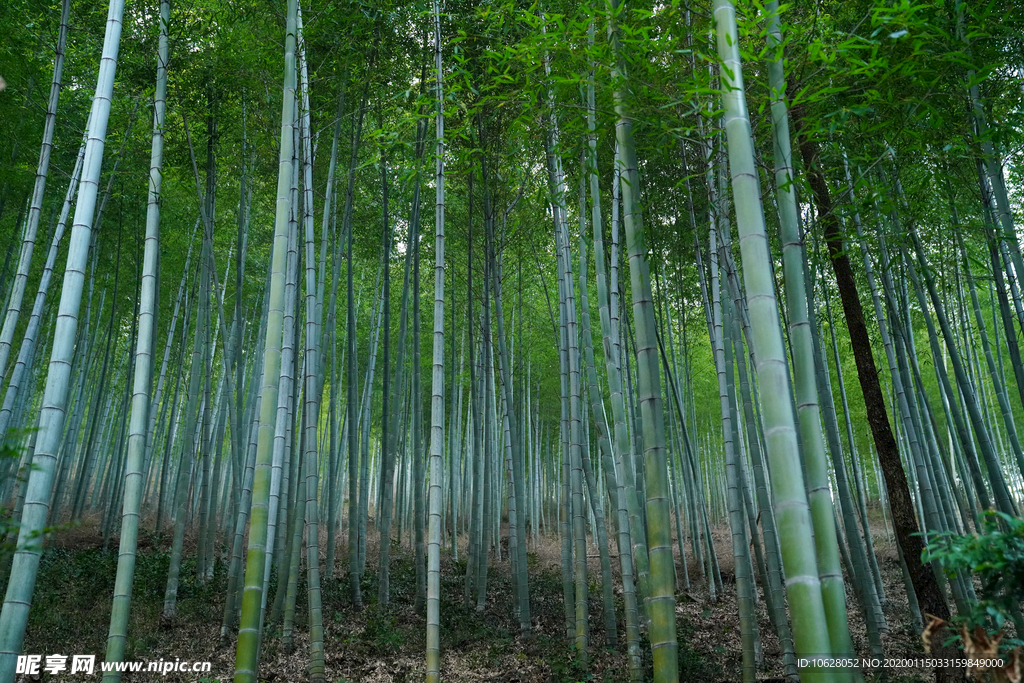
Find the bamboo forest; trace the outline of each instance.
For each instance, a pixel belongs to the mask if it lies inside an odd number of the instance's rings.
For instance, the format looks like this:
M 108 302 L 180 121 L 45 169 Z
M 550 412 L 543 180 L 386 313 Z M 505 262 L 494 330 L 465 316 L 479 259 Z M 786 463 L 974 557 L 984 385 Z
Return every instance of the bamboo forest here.
M 974 0 L 201 0 L 0 0 L 0 681 L 231 681 L 235 683 L 542 682 L 1021 683 L 1024 668 L 1024 402 L 1024 3 Z

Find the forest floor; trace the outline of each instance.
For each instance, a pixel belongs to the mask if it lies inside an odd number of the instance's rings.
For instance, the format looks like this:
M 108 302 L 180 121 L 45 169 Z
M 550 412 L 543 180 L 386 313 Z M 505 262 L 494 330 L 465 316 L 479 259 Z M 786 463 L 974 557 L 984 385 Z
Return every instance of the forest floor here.
M 614 649 L 605 647 L 597 550 L 589 558 L 591 645 L 589 670 L 578 669 L 565 634 L 558 537 L 542 537 L 538 546 L 528 545 L 533 635 L 523 639 L 512 611 L 512 585 L 505 547 L 501 563 L 491 562 L 485 610 L 465 606 L 462 599 L 465 570 L 463 545 L 456 562 L 448 549 L 442 553 L 441 678 L 448 682 L 571 683 L 578 681 L 628 682 L 624 643 Z M 366 607 L 358 611 L 350 601 L 344 556 L 339 554 L 336 578 L 321 581 L 327 679 L 331 683 L 395 683 L 423 680 L 425 619 L 414 611 L 415 577 L 413 553 L 407 544 L 392 543 L 390 611 L 376 608 L 378 536 L 370 529 L 362 590 Z M 226 584 L 225 565 L 218 559 L 213 579 L 202 584 L 195 579 L 195 539 L 186 539 L 176 621 L 169 626 L 159 624 L 169 561 L 170 538 L 140 533 L 126 660 L 210 661 L 210 674 L 125 674 L 123 681 L 230 681 L 234 671 L 235 644 L 219 645 Z M 33 654 L 95 654 L 97 662 L 103 660 L 117 560 L 116 537 L 105 551 L 95 523 L 55 532 L 41 563 L 23 652 Z M 677 592 L 680 681 L 740 681 L 741 648 L 733 566 L 726 526 L 714 530 L 725 590 L 714 605 L 709 602 L 706 583 L 690 563 L 690 589 Z M 876 547 L 888 600 L 885 611 L 890 630 L 883 638 L 887 657 L 921 657 L 921 642 L 910 623 L 898 561 L 893 545 L 879 540 Z M 263 642 L 260 679 L 269 683 L 298 683 L 308 680 L 307 596 L 300 584 L 295 621 L 295 651 L 285 652 L 276 636 Z M 780 652 L 762 601 L 758 601 L 759 624 L 764 654 L 758 680 L 779 680 L 782 674 Z M 856 652 L 868 655 L 864 624 L 852 593 L 848 591 L 849 619 Z M 895 683 L 931 679 L 928 671 L 890 670 L 888 679 Z M 98 671 L 91 676 L 60 674 L 25 680 L 99 681 Z M 650 670 L 649 645 L 641 638 L 646 670 Z M 621 590 L 616 588 L 617 610 L 621 616 Z M 269 600 L 273 599 L 276 581 L 272 579 Z

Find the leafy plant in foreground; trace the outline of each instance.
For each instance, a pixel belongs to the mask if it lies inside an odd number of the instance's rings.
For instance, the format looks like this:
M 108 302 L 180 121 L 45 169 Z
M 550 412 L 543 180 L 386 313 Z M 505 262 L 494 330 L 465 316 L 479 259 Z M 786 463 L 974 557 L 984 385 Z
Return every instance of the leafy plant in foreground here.
M 985 513 L 983 534 L 962 536 L 949 532 L 932 533 L 922 557 L 924 562 L 938 561 L 947 575 L 953 577 L 958 570 L 969 570 L 979 577 L 981 586 L 977 602 L 969 606 L 971 610 L 954 618 L 960 627 L 959 634 L 949 640 L 962 639 L 967 658 L 1001 658 L 1002 666 L 991 668 L 975 668 L 976 673 L 991 672 L 994 681 L 1020 681 L 1021 659 L 1024 652 L 1024 621 L 1019 607 L 1024 597 L 1024 520 L 991 509 Z M 922 637 L 927 649 L 933 636 L 945 623 L 933 616 Z M 1006 637 L 1007 618 L 1015 625 L 1016 637 Z

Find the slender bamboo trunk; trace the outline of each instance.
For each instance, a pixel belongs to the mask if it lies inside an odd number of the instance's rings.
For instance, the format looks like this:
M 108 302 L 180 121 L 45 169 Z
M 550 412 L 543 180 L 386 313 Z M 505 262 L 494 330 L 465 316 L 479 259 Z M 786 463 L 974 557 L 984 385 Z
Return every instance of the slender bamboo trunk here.
M 636 354 L 638 369 L 637 398 L 640 404 L 643 434 L 647 534 L 651 574 L 648 608 L 655 683 L 673 683 L 678 680 L 678 667 L 675 619 L 674 570 L 670 524 L 670 506 L 658 354 L 646 240 L 639 198 L 640 185 L 635 142 L 626 103 L 626 91 L 629 86 L 621 38 L 615 17 L 623 6 L 616 0 L 609 0 L 610 17 L 609 32 L 615 60 L 612 70 L 616 116 L 616 139 L 621 153 L 623 179 L 622 188 L 623 214 L 628 246 L 634 314 L 637 329 Z
M 849 674 L 820 667 L 813 657 L 831 653 L 838 655 L 852 652 L 845 616 L 845 597 L 841 592 L 841 575 L 839 597 L 823 591 L 818 555 L 828 556 L 836 543 L 821 515 L 812 516 L 799 457 L 794 410 L 789 400 L 764 401 L 762 405 L 772 486 L 776 508 L 787 589 L 793 620 L 795 648 L 798 657 L 811 656 L 812 664 L 800 672 L 809 680 L 849 680 Z M 757 330 L 752 339 L 758 383 L 770 396 L 788 396 L 790 392 L 763 214 L 757 172 L 755 168 L 739 52 L 735 11 L 730 0 L 716 0 L 714 7 L 719 57 L 723 60 L 722 75 L 729 162 L 744 269 L 743 276 L 752 330 Z
M 318 446 L 317 431 L 320 419 L 320 400 L 322 393 L 319 341 L 320 329 L 317 307 L 323 297 L 318 297 L 313 209 L 312 164 L 308 77 L 305 53 L 301 7 L 297 7 L 297 28 L 300 87 L 300 136 L 302 140 L 303 176 L 303 220 L 305 236 L 306 308 L 306 333 L 304 391 L 305 476 L 306 480 L 305 521 L 307 564 L 307 585 L 309 644 L 310 649 L 309 672 L 311 683 L 322 683 L 325 679 L 325 661 L 320 579 L 318 494 L 319 490 Z
M 507 349 L 503 310 L 500 266 L 494 234 L 494 220 L 490 197 L 486 159 L 482 156 L 481 161 L 484 190 L 484 218 L 494 301 L 499 360 L 508 425 L 513 483 L 512 495 L 516 504 L 517 517 L 515 527 L 516 541 L 515 545 L 517 568 L 515 579 L 517 591 L 520 627 L 521 633 L 529 633 L 531 625 L 527 567 L 527 554 L 525 528 L 522 512 L 525 512 L 525 474 L 524 459 L 519 427 L 519 420 L 513 399 L 510 354 Z M 485 143 L 484 129 L 478 119 L 481 146 Z
M 12 369 L 0 412 L 0 443 L 4 442 L 11 424 L 15 405 L 21 395 L 21 387 L 26 372 L 32 369 L 36 355 L 36 342 L 41 330 L 49 288 L 57 255 L 66 227 L 67 221 L 78 184 L 83 165 L 87 139 L 84 138 L 69 183 L 59 220 L 53 234 L 45 263 L 40 278 L 32 312 L 26 327 L 18 357 Z M 20 519 L 20 515 L 16 515 L 15 519 Z
M 730 344 L 727 339 L 724 317 L 727 311 L 728 298 L 720 295 L 719 261 L 717 233 L 719 228 L 712 225 L 710 240 L 711 284 L 714 328 L 713 347 L 718 384 L 723 441 L 726 463 L 729 522 L 735 568 L 738 606 L 740 617 L 742 652 L 742 676 L 744 683 L 751 683 L 755 678 L 755 637 L 756 627 L 754 619 L 753 578 L 750 573 L 750 558 L 738 487 L 738 459 L 736 451 L 738 445 L 735 441 L 734 412 L 728 386 L 732 369 Z M 725 217 L 720 206 L 716 213 L 720 222 Z
M 445 249 L 445 176 L 444 155 L 445 147 L 440 14 L 438 0 L 433 1 L 436 122 L 435 132 L 435 239 L 433 337 L 429 455 L 428 524 L 426 608 L 426 683 L 440 683 L 440 559 L 442 527 L 441 519 L 444 424 L 444 314 L 445 294 L 444 285 Z M 457 552 L 457 496 L 453 501 L 453 549 Z M 455 476 L 449 484 L 456 490 Z M 453 464 L 456 456 L 453 450 L 450 454 Z
M 265 563 L 271 476 L 271 461 L 280 374 L 284 287 L 290 204 L 291 157 L 293 153 L 292 128 L 295 123 L 294 101 L 296 84 L 295 67 L 296 24 L 297 0 L 288 0 L 287 23 L 285 37 L 284 95 L 282 100 L 280 152 L 270 286 L 270 301 L 264 346 L 263 389 L 261 393 L 260 416 L 249 537 L 236 661 L 235 683 L 255 683 L 257 677 Z
M 134 573 L 143 484 L 143 471 L 152 384 L 152 351 L 155 335 L 155 313 L 159 296 L 157 281 L 159 266 L 160 214 L 163 156 L 163 132 L 165 120 L 168 58 L 168 26 L 170 18 L 170 0 L 161 0 L 159 14 L 159 42 L 152 145 L 151 151 L 146 229 L 141 287 L 137 316 L 138 326 L 127 460 L 124 478 L 125 489 L 117 570 L 105 662 L 123 662 L 127 640 L 127 630 Z M 103 678 L 110 683 L 120 680 L 120 672 L 108 672 Z
M 32 196 L 23 233 L 22 246 L 6 306 L 3 325 L 0 329 L 0 387 L 7 377 L 7 365 L 26 287 L 33 254 L 47 180 L 55 126 L 56 114 L 62 82 L 62 75 L 69 23 L 70 2 L 65 0 L 62 5 L 60 24 L 55 50 L 54 69 L 46 113 L 43 136 Z
M 383 386 L 382 395 L 383 399 L 381 437 L 380 488 L 377 511 L 377 523 L 380 536 L 380 549 L 378 575 L 378 605 L 387 606 L 390 595 L 389 575 L 390 561 L 390 534 L 393 512 L 393 480 L 395 461 L 394 433 L 397 422 L 395 404 L 399 403 L 394 387 L 400 387 L 399 374 L 395 373 L 396 381 L 392 381 L 391 370 L 390 311 L 390 259 L 393 237 L 389 219 L 389 192 L 386 148 L 381 145 L 380 158 L 382 193 L 382 236 L 383 270 L 382 298 L 384 355 L 382 372 Z M 395 368 L 402 368 L 400 359 Z
M 40 412 L 40 431 L 23 509 L 17 545 L 0 619 L 0 679 L 13 680 L 18 655 L 21 651 L 41 554 L 42 532 L 47 519 L 58 450 L 63 430 L 70 376 L 91 233 L 120 39 L 124 0 L 110 0 L 103 49 L 93 106 L 83 174 L 80 184 L 53 344 L 49 369 Z

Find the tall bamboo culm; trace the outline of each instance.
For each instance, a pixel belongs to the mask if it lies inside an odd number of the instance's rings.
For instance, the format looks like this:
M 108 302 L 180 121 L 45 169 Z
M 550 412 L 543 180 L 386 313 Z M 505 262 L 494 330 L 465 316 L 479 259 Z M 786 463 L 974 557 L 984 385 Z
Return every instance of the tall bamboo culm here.
M 46 526 L 58 452 L 65 422 L 67 401 L 85 274 L 92 238 L 92 222 L 95 211 L 122 26 L 124 0 L 111 0 L 108 10 L 102 54 L 90 119 L 91 124 L 73 224 L 45 386 L 41 403 L 37 442 L 23 507 L 18 539 L 0 619 L 0 680 L 14 680 L 17 656 L 21 651 L 42 550 L 43 530 Z
M 162 183 L 163 145 L 167 89 L 169 0 L 161 0 L 159 12 L 159 35 L 156 86 L 149 180 L 146 231 L 138 315 L 138 331 L 135 354 L 135 369 L 124 481 L 124 495 L 118 563 L 105 660 L 109 662 L 123 661 L 127 640 L 127 630 L 135 565 L 140 509 L 144 484 L 143 473 L 149 418 L 153 363 L 152 350 L 155 345 L 155 318 L 159 294 L 158 289 L 160 222 L 160 195 Z M 105 683 L 116 683 L 121 677 L 119 672 L 111 671 L 104 674 Z
M 643 438 L 648 551 L 650 566 L 650 592 L 647 601 L 655 683 L 677 683 L 678 668 L 675 614 L 675 569 L 671 533 L 671 501 L 667 469 L 666 446 L 660 377 L 660 366 L 646 238 L 640 204 L 639 172 L 631 119 L 626 106 L 626 94 L 630 81 L 626 73 L 622 42 L 616 17 L 624 5 L 616 0 L 609 0 L 609 37 L 612 44 L 614 64 L 612 70 L 616 118 L 616 139 L 621 155 L 621 182 L 623 214 L 630 268 L 634 320 L 636 324 L 637 396 L 639 400 Z
M 444 331 L 445 199 L 443 83 L 440 18 L 438 0 L 433 2 L 436 118 L 435 180 L 436 192 L 435 226 L 434 307 L 434 317 L 430 423 L 428 510 L 426 624 L 426 683 L 440 683 L 440 558 L 442 526 L 441 514 L 444 429 Z M 450 485 L 455 488 L 458 482 L 452 481 Z
M 235 683 L 256 683 L 258 667 L 263 586 L 271 479 L 271 458 L 275 431 L 283 326 L 285 271 L 288 240 L 293 148 L 294 104 L 296 84 L 295 60 L 297 0 L 288 0 L 285 45 L 284 91 L 282 100 L 281 131 L 274 238 L 271 258 L 270 299 L 264 343 L 263 387 L 260 403 L 260 416 L 250 518 L 250 533 L 246 559 L 239 633 L 236 654 Z
M 793 385 L 797 406 L 797 416 L 809 503 L 815 535 L 815 547 L 829 636 L 834 646 L 842 645 L 844 652 L 852 651 L 849 634 L 838 542 L 816 386 L 812 330 L 810 326 L 805 281 L 805 257 L 798 219 L 786 94 L 785 68 L 782 45 L 781 25 L 777 0 L 773 0 L 767 7 L 769 14 L 768 46 L 773 52 L 767 68 L 771 91 L 771 106 L 775 183 L 786 285 L 785 292 L 791 345 L 793 349 Z
M 791 395 L 764 220 L 743 82 L 735 10 L 730 0 L 715 0 L 714 7 L 718 54 L 721 61 L 722 96 L 729 163 L 743 266 L 743 278 L 751 325 L 757 377 L 762 396 L 783 397 Z M 761 402 L 766 435 L 766 449 L 770 464 L 773 501 L 776 512 L 797 656 L 813 658 L 830 655 L 834 647 L 828 627 L 814 540 L 815 530 L 805 489 L 792 404 L 787 400 L 767 400 Z M 812 664 L 801 671 L 802 680 L 813 681 L 847 680 L 847 676 Z

